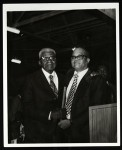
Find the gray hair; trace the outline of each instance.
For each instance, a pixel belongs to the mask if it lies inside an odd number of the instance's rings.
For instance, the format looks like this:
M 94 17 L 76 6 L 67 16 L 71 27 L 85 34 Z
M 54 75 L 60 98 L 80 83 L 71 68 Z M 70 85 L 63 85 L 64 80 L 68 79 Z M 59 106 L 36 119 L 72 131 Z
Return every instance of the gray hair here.
M 77 47 L 72 51 L 75 51 L 77 49 L 82 49 L 85 53 L 88 58 L 90 58 L 90 54 L 88 50 L 86 48 L 82 47 Z
M 42 48 L 39 52 L 39 60 L 41 58 L 43 53 L 47 52 L 51 52 L 55 54 L 53 55 L 56 55 L 56 53 L 54 49 L 48 48 Z

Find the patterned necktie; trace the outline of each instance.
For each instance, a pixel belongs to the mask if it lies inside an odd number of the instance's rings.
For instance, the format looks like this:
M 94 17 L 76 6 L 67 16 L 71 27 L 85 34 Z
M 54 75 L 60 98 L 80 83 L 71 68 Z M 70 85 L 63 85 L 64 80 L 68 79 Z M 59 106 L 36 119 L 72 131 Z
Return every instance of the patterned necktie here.
M 53 81 L 53 76 L 51 75 L 49 75 L 50 83 L 50 85 L 53 91 L 56 96 L 57 98 L 58 96 L 58 91 Z
M 67 113 L 67 115 L 70 114 L 71 110 L 71 108 L 74 96 L 75 93 L 77 88 L 77 82 L 78 76 L 76 73 L 74 76 L 74 80 L 69 93 L 66 104 L 65 105 Z

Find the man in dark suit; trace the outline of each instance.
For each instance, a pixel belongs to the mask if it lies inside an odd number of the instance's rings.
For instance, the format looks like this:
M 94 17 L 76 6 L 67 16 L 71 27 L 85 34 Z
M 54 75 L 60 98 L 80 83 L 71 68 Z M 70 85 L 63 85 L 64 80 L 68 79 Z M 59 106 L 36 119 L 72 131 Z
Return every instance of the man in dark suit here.
M 39 63 L 41 67 L 41 69 L 30 75 L 29 76 L 25 85 L 23 98 L 24 110 L 24 119 L 25 139 L 25 143 L 52 143 L 56 142 L 56 138 L 57 132 L 56 134 L 57 123 L 58 119 L 60 119 L 63 111 L 59 110 L 60 107 L 61 109 L 61 101 L 63 85 L 63 77 L 59 74 L 54 71 L 56 66 L 56 53 L 53 49 L 49 48 L 43 48 L 39 53 Z
M 90 61 L 89 53 L 83 48 L 79 47 L 74 50 L 72 54 L 71 61 L 71 62 L 73 69 L 68 72 L 67 77 L 66 88 L 67 86 L 66 98 L 65 107 L 67 111 L 66 119 L 61 120 L 58 124 L 60 128 L 62 128 L 65 135 L 67 141 L 65 142 L 74 143 L 88 143 L 89 141 L 89 106 L 102 104 L 109 103 L 107 97 L 107 88 L 105 80 L 100 75 L 92 76 L 91 77 L 91 72 L 89 68 L 88 69 L 88 65 Z

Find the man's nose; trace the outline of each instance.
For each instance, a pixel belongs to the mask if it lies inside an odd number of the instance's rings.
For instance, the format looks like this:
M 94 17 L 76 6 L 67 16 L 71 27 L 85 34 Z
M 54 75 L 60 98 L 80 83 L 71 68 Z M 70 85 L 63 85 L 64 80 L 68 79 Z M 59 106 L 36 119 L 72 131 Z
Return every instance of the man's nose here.
M 48 59 L 47 62 L 49 63 L 53 63 L 53 60 L 52 59 Z

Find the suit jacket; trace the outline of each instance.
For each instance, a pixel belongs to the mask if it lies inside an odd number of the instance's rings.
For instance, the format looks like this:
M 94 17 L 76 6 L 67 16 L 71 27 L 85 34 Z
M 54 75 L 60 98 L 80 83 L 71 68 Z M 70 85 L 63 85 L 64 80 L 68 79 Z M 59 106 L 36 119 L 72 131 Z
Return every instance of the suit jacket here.
M 69 142 L 78 142 L 82 143 L 89 142 L 89 106 L 104 104 L 109 103 L 107 93 L 107 86 L 105 81 L 102 77 L 97 75 L 97 76 L 92 77 L 90 76 L 91 72 L 90 69 L 81 80 L 78 86 L 75 94 L 74 97 L 71 110 L 71 116 L 72 122 L 71 126 L 68 130 L 69 140 Z M 71 79 L 73 75 L 74 71 L 72 69 L 67 75 L 67 79 L 66 86 L 68 86 L 69 82 Z
M 52 138 L 52 137 L 54 134 L 56 123 L 50 120 L 48 120 L 48 118 L 50 111 L 55 110 L 58 108 L 61 108 L 61 99 L 63 88 L 63 79 L 61 75 L 59 74 L 57 74 L 59 82 L 59 94 L 58 92 L 59 98 L 57 99 L 48 82 L 46 78 L 41 69 L 40 70 L 30 75 L 27 79 L 27 81 L 25 85 L 23 98 L 24 110 L 24 119 L 25 133 L 25 137 L 31 141 L 35 143 L 38 142 L 51 142 Z

